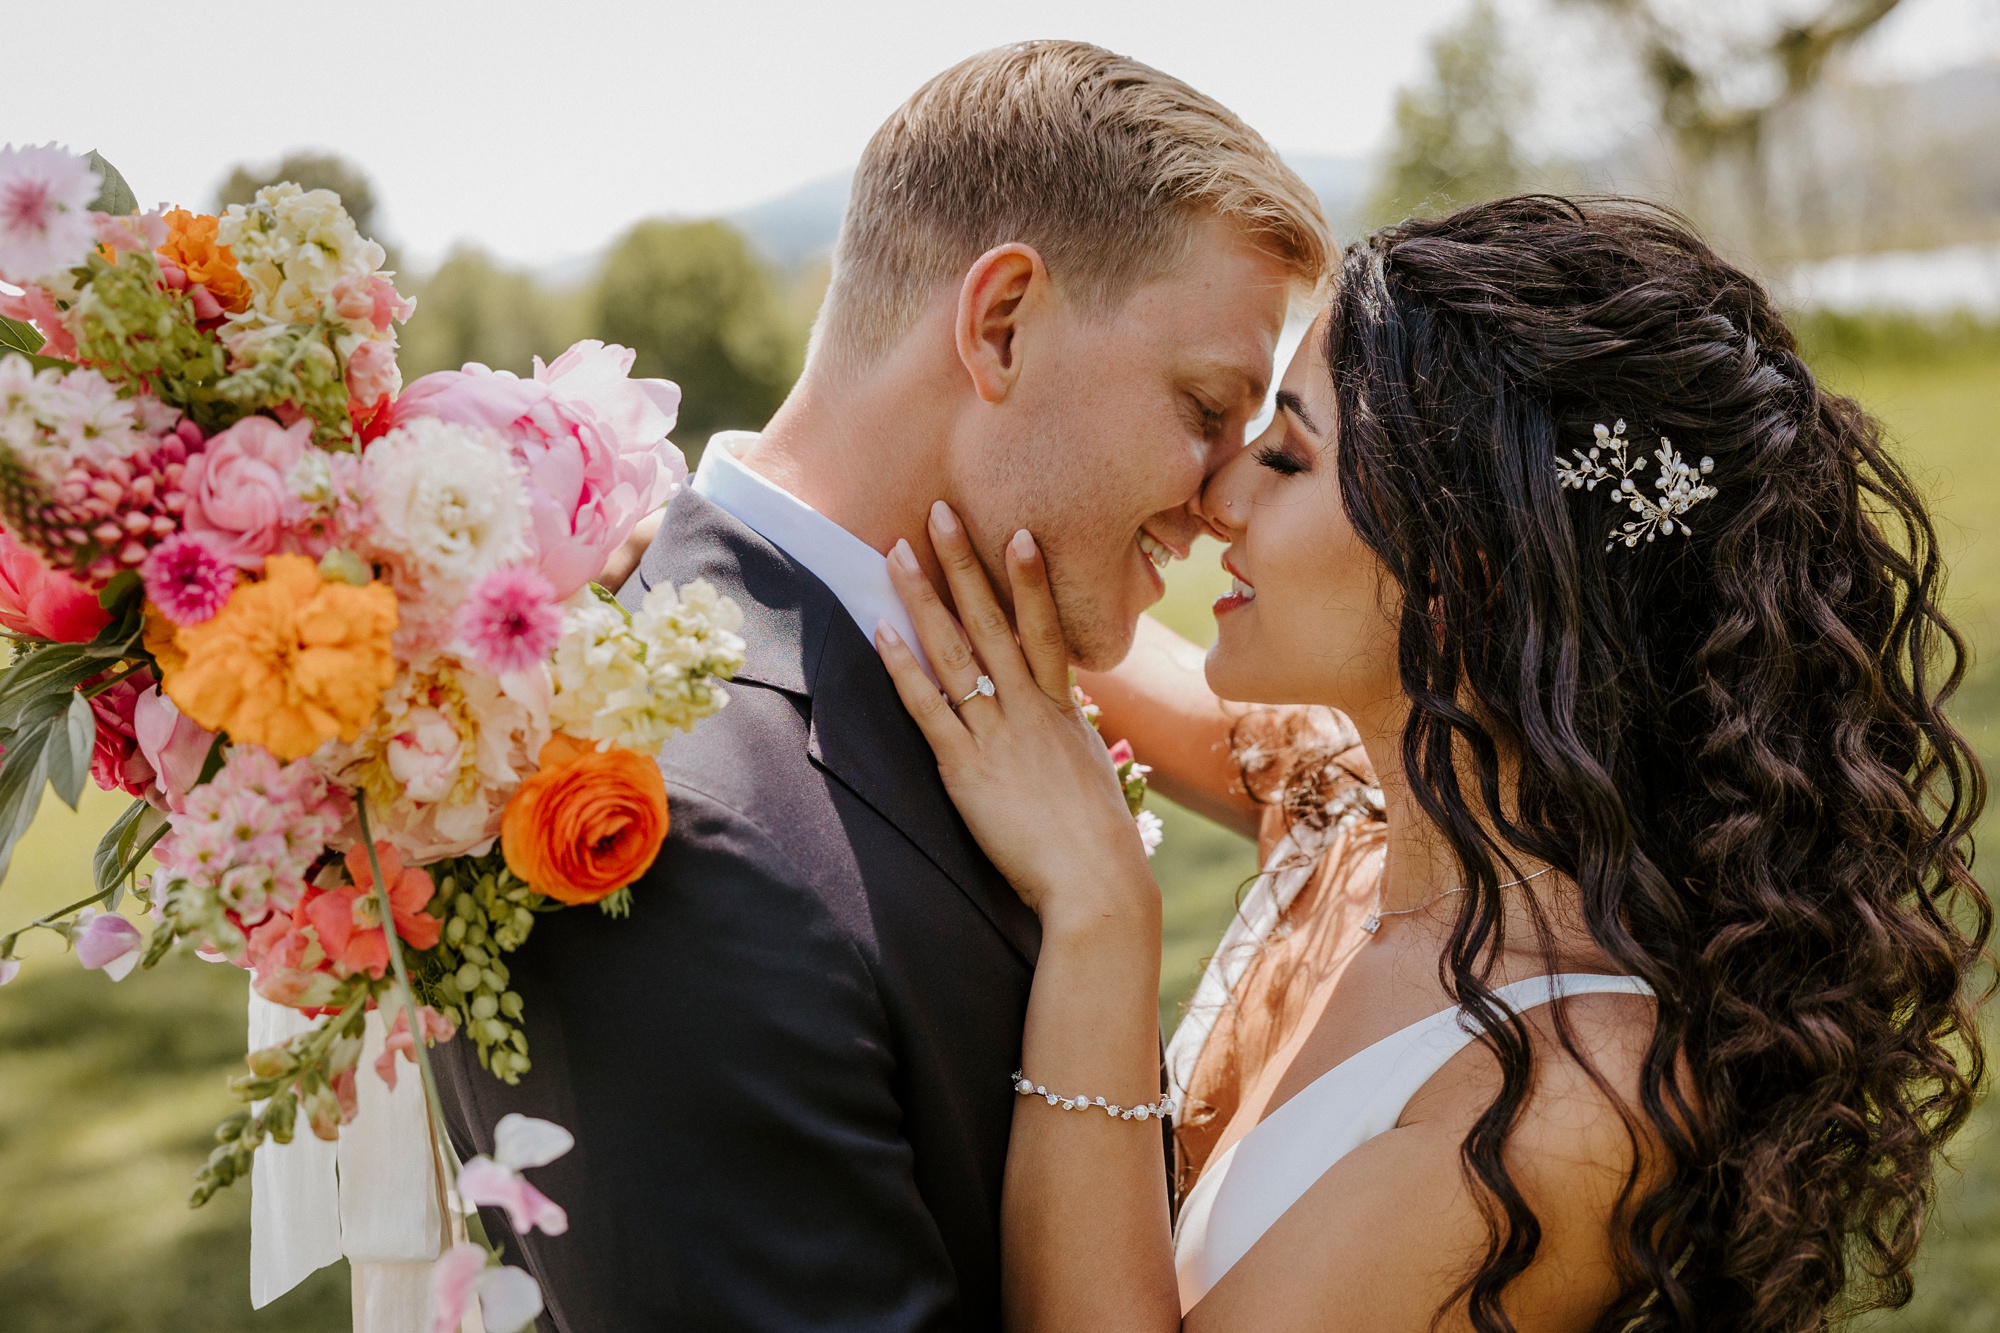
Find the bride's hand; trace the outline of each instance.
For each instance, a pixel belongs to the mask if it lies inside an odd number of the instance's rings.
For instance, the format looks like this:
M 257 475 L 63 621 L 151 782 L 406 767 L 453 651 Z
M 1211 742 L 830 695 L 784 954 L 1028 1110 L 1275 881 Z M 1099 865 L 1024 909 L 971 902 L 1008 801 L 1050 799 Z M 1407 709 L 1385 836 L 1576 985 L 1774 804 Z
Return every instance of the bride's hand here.
M 946 694 L 927 677 L 907 645 L 887 624 L 877 625 L 875 640 L 903 701 L 935 751 L 945 786 L 985 852 L 1048 928 L 1098 924 L 1136 909 L 1158 913 L 1157 891 L 1107 749 L 1075 703 L 1070 686 L 1068 655 L 1040 552 L 1026 529 L 1015 534 L 1004 553 L 1019 639 L 994 594 L 960 524 L 948 506 L 939 501 L 932 509 L 929 532 L 959 614 L 956 619 L 921 572 L 907 542 L 899 541 L 889 557 L 890 573 Z M 982 675 L 994 686 L 991 696 L 977 692 Z

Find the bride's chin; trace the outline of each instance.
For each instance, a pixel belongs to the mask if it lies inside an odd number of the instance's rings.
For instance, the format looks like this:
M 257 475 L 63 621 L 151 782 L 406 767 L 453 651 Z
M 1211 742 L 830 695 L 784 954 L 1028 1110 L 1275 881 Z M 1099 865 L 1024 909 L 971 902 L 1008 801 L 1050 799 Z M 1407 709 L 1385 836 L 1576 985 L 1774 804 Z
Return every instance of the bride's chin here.
M 1204 658 L 1204 677 L 1211 691 L 1220 699 L 1249 704 L 1274 704 L 1288 701 L 1271 696 L 1278 683 L 1269 673 L 1258 669 L 1255 656 L 1227 643 L 1225 638 L 1219 638 Z

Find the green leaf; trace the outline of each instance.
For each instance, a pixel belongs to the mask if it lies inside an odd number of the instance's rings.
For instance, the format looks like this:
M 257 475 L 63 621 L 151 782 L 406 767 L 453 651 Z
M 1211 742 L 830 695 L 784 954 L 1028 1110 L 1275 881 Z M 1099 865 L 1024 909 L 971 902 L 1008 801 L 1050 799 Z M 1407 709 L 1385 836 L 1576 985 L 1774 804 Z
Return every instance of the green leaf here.
M 45 341 L 37 330 L 31 324 L 0 317 L 0 352 L 14 351 L 30 355 L 39 352 Z
M 123 569 L 114 574 L 98 595 L 100 606 L 114 616 L 114 624 L 106 627 L 106 631 L 115 631 L 118 627 L 116 622 L 120 619 L 121 603 L 125 598 L 137 594 L 144 584 L 137 570 Z M 101 631 L 98 637 L 103 639 L 105 631 Z
M 116 881 L 117 873 L 129 853 L 142 812 L 152 809 L 145 800 L 135 800 L 111 825 L 102 836 L 93 856 L 93 874 L 95 888 L 101 892 L 110 889 Z
M 50 784 L 58 797 L 73 810 L 77 809 L 84 782 L 88 777 L 96 735 L 96 716 L 90 704 L 79 691 L 72 691 L 70 702 L 60 723 L 53 727 L 47 749 Z
M 102 176 L 100 191 L 89 207 L 94 210 L 116 216 L 139 213 L 136 197 L 120 172 L 93 149 L 85 157 Z
M 108 829 L 100 841 L 93 857 L 94 884 L 97 890 L 112 894 L 110 910 L 114 910 L 125 886 L 135 873 L 139 864 L 166 830 L 166 816 L 144 800 L 135 800 Z
M 104 659 L 92 650 L 92 645 L 52 644 L 28 649 L 0 675 L 0 727 L 18 727 L 27 713 L 46 710 L 52 718 L 68 706 L 67 692 L 72 692 L 83 680 L 104 670 Z
M 0 758 L 0 882 L 4 879 L 14 848 L 33 820 L 39 806 L 47 775 L 47 746 L 54 718 L 45 722 L 5 733 L 0 740 L 5 746 L 4 758 Z

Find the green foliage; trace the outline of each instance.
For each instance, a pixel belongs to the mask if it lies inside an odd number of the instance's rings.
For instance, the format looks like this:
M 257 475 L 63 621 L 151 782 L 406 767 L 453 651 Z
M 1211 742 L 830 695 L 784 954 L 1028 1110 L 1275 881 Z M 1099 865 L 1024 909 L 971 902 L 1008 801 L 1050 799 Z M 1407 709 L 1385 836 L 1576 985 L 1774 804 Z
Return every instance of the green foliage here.
M 1394 116 L 1393 142 L 1364 212 L 1372 228 L 1419 212 L 1436 213 L 1518 191 L 1527 180 L 1527 166 L 1518 147 L 1514 125 L 1527 104 L 1526 92 L 1508 64 L 1501 24 L 1491 0 L 1477 0 L 1467 18 L 1431 43 L 1431 74 L 1424 85 L 1398 92 Z
M 721 221 L 677 222 L 655 220 L 639 223 L 611 248 L 600 273 L 590 305 L 591 334 L 636 349 L 635 376 L 664 377 L 679 383 L 683 396 L 677 439 L 699 446 L 716 429 L 761 427 L 782 400 L 800 368 L 804 348 L 784 310 L 774 278 L 738 232 Z
M 87 283 L 77 305 L 76 336 L 79 357 L 115 384 L 149 385 L 161 400 L 183 411 L 207 431 L 214 432 L 238 420 L 246 410 L 228 391 L 224 353 L 214 336 L 201 328 L 188 296 L 161 285 L 157 262 L 151 255 L 125 252 L 114 265 L 95 253 L 86 260 Z
M 526 1034 L 519 1024 L 524 1010 L 521 995 L 508 989 L 510 977 L 502 956 L 519 948 L 532 930 L 535 912 L 559 909 L 561 905 L 545 899 L 509 870 L 497 847 L 485 857 L 463 857 L 431 867 L 437 890 L 429 910 L 445 920 L 438 944 L 428 951 L 405 953 L 417 999 L 453 1019 L 463 1039 L 473 1039 L 481 1065 L 505 1082 L 513 1085 L 530 1067 Z
M 100 190 L 89 206 L 93 210 L 115 216 L 131 215 L 140 211 L 134 192 L 119 171 L 97 151 L 92 150 L 85 155 L 88 162 L 100 175 Z
M 1861 363 L 1901 366 L 1967 356 L 2000 357 L 2000 322 L 1982 320 L 1962 311 L 1940 319 L 1900 313 L 1846 314 L 1828 311 L 1813 311 L 1791 317 L 1791 324 L 1798 335 L 1804 355 L 1815 363 L 1846 366 Z
M 362 235 L 371 237 L 377 201 L 369 178 L 358 166 L 337 155 L 307 151 L 289 153 L 271 166 L 242 164 L 235 166 L 216 194 L 216 208 L 218 212 L 233 204 L 250 204 L 260 188 L 280 182 L 293 182 L 305 190 L 326 189 L 338 194 L 346 211 Z
M 536 355 L 549 361 L 584 334 L 580 295 L 544 288 L 528 273 L 502 267 L 476 246 L 459 246 L 417 291 L 417 311 L 401 332 L 398 360 L 406 382 L 435 371 L 456 369 L 471 361 L 526 376 Z

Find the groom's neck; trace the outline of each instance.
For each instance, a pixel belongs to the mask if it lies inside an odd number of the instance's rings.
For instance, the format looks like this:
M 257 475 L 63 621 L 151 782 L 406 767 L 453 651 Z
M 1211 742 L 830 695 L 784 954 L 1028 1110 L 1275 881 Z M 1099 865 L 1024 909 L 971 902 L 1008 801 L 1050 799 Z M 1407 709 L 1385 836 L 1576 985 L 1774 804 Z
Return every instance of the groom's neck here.
M 943 496 L 945 422 L 925 384 L 891 370 L 853 382 L 831 383 L 808 372 L 743 457 L 744 463 L 885 555 L 898 537 L 919 537 L 930 502 Z

